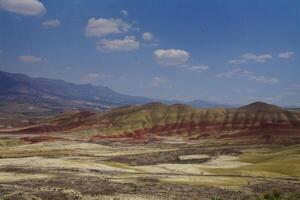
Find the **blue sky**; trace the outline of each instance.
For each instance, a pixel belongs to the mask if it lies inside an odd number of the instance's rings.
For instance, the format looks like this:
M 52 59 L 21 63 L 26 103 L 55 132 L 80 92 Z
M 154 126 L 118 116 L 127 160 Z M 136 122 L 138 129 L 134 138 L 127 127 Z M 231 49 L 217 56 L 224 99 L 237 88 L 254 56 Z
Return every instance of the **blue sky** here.
M 188 100 L 201 99 L 234 104 L 243 104 L 259 100 L 282 105 L 300 105 L 300 1 L 296 0 L 182 0 L 164 0 L 160 1 L 142 0 L 63 0 L 0 0 L 0 70 L 23 73 L 36 77 L 46 77 L 60 79 L 80 84 L 104 85 L 122 93 L 162 99 L 173 99 Z

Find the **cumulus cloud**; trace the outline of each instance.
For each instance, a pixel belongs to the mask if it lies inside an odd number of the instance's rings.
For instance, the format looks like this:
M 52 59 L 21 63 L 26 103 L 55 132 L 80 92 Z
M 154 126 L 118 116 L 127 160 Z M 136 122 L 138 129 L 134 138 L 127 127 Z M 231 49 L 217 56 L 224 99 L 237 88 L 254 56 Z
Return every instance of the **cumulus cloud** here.
M 45 21 L 41 24 L 45 27 L 50 28 L 56 28 L 60 26 L 60 21 L 58 19 L 54 19 L 52 20 Z
M 234 59 L 227 61 L 231 64 L 240 64 L 245 63 L 249 61 L 252 61 L 258 63 L 264 63 L 273 57 L 271 56 L 273 55 L 268 54 L 264 54 L 258 55 L 251 53 L 247 53 L 242 55 L 237 59 Z
M 139 41 L 136 41 L 134 36 L 127 36 L 123 39 L 110 40 L 104 39 L 103 39 L 97 42 L 97 49 L 101 51 L 129 51 L 137 49 L 141 46 L 140 45 Z
M 249 71 L 241 69 L 242 68 L 235 68 L 235 69 L 227 71 L 227 72 L 222 73 L 215 75 L 219 78 L 231 78 L 239 76 L 241 76 L 260 83 L 271 84 L 275 84 L 279 82 L 279 81 L 277 78 L 261 76 Z
M 42 61 L 42 58 L 31 55 L 21 55 L 20 57 L 19 55 L 19 60 L 26 63 L 37 63 Z
M 0 8 L 4 9 L 11 12 L 18 14 L 31 16 L 38 15 L 42 14 L 42 13 L 46 12 L 46 10 L 44 6 L 40 1 L 36 0 L 0 0 Z
M 151 80 L 150 85 L 150 86 L 154 87 L 158 87 L 162 85 L 165 85 L 167 82 L 167 80 L 163 78 L 159 77 L 155 77 Z
M 144 34 L 143 32 L 142 38 L 143 40 L 148 42 L 153 40 L 154 39 L 153 34 L 149 32 L 145 32 Z
M 124 16 L 128 16 L 129 14 L 127 10 L 124 9 L 120 11 Z
M 200 73 L 209 69 L 209 66 L 207 65 L 195 65 L 193 66 L 187 67 L 187 70 L 193 72 L 200 72 Z
M 189 52 L 185 51 L 186 50 L 174 49 L 169 49 L 165 50 L 159 49 L 153 52 L 153 55 L 156 61 L 161 65 L 170 66 L 174 66 L 179 67 L 182 69 L 184 69 L 191 72 L 198 72 L 200 73 L 209 69 L 209 66 L 207 65 L 202 64 L 194 65 L 188 63 L 190 56 Z
M 131 27 L 131 25 L 121 19 L 110 19 L 100 18 L 98 19 L 94 18 L 90 18 L 88 21 L 88 23 L 85 30 L 85 35 L 88 37 L 102 37 L 111 34 L 115 34 L 124 33 L 128 31 Z
M 154 51 L 153 55 L 157 62 L 162 65 L 175 66 L 181 65 L 187 62 L 190 56 L 190 55 L 187 51 L 183 50 L 175 49 L 168 49 L 166 50 L 160 49 Z
M 278 54 L 278 57 L 284 59 L 288 59 L 292 58 L 292 57 L 294 54 L 294 52 L 288 51 L 286 52 L 282 52 Z

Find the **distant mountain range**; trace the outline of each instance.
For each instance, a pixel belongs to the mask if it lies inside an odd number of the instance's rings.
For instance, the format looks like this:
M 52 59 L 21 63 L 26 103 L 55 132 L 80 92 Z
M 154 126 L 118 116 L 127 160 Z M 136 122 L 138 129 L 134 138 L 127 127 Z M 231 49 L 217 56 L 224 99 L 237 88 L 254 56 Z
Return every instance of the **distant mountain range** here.
M 25 115 L 46 115 L 60 112 L 67 109 L 82 109 L 105 110 L 109 108 L 128 105 L 139 105 L 152 102 L 156 102 L 158 101 L 167 104 L 182 103 L 179 101 L 153 99 L 144 97 L 127 95 L 116 92 L 107 87 L 101 86 L 95 86 L 90 84 L 78 85 L 80 84 L 69 83 L 62 80 L 58 80 L 43 78 L 33 78 L 23 74 L 17 74 L 0 71 L 0 116 L 7 113 L 14 114 L 21 113 Z M 199 108 L 226 107 L 230 106 L 209 101 L 198 100 L 184 103 Z

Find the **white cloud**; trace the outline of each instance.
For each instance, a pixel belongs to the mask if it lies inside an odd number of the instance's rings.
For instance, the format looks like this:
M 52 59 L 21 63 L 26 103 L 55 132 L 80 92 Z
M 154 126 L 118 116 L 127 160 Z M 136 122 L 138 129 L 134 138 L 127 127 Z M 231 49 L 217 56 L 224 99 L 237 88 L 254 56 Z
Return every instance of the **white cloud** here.
M 129 14 L 127 10 L 124 9 L 120 11 L 124 16 L 128 16 Z
M 31 55 L 21 55 L 20 57 L 19 55 L 19 60 L 26 63 L 37 63 L 42 61 L 42 58 Z
M 278 57 L 284 59 L 288 59 L 292 58 L 292 57 L 294 54 L 294 52 L 288 51 L 286 52 L 282 52 L 278 54 Z
M 0 54 L 2 54 L 4 52 L 1 48 L 0 50 Z
M 262 76 L 258 76 L 253 74 L 249 76 L 249 78 L 256 81 L 257 82 L 269 84 L 275 84 L 279 82 L 280 81 L 276 78 Z
M 159 77 L 155 77 L 151 80 L 150 85 L 150 86 L 154 87 L 158 87 L 162 85 L 165 85 L 167 82 L 167 80 L 163 78 Z
M 45 21 L 41 24 L 44 26 L 50 28 L 56 28 L 60 26 L 60 21 L 58 19 L 54 19 L 52 20 Z
M 111 34 L 115 34 L 124 33 L 128 31 L 131 27 L 131 25 L 121 19 L 109 19 L 101 18 L 97 19 L 93 18 L 90 18 L 86 27 L 85 34 L 88 37 L 102 37 Z
M 222 73 L 215 75 L 219 78 L 232 78 L 237 76 L 241 76 L 260 83 L 271 84 L 275 84 L 279 82 L 280 81 L 276 78 L 268 77 L 257 75 L 255 73 L 245 70 L 244 70 L 240 68 L 235 68 L 235 69 L 227 71 L 227 72 Z
M 148 42 L 153 40 L 154 39 L 153 34 L 149 32 L 145 32 L 144 34 L 143 32 L 142 38 L 143 40 Z
M 257 55 L 252 53 L 248 53 L 241 55 L 240 58 L 227 61 L 231 64 L 240 64 L 245 63 L 249 61 L 252 61 L 258 63 L 264 63 L 268 60 L 272 58 L 272 55 L 268 54 Z
M 200 65 L 194 65 L 187 63 L 189 59 L 190 55 L 189 52 L 185 51 L 186 50 L 173 49 L 161 50 L 163 49 L 158 49 L 153 52 L 153 55 L 157 62 L 162 65 L 179 67 L 182 69 L 184 69 L 191 72 L 198 72 L 200 73 L 209 69 L 209 66 L 207 65 L 202 64 Z
M 207 65 L 193 65 L 195 66 L 191 66 L 187 68 L 188 71 L 195 72 L 201 72 L 205 71 L 209 69 L 209 66 Z
M 87 84 L 88 83 L 94 83 L 98 81 L 102 81 L 112 78 L 112 76 L 104 74 L 94 73 L 90 73 L 85 75 L 84 75 L 82 79 L 82 82 Z
M 215 75 L 219 78 L 231 78 L 235 75 L 239 74 L 241 70 L 240 68 L 235 68 L 237 69 L 230 70 L 226 72 L 225 72 Z
M 136 41 L 134 36 L 127 36 L 123 39 L 121 39 L 111 40 L 103 39 L 97 42 L 97 49 L 101 51 L 129 51 L 133 50 L 138 49 L 140 45 L 139 41 Z
M 36 0 L 0 0 L 0 6 L 1 8 L 11 12 L 23 15 L 26 15 L 30 16 L 39 15 L 45 12 L 46 12 L 46 10 L 44 6 L 40 1 Z
M 155 50 L 153 54 L 154 58 L 156 59 L 158 63 L 162 65 L 175 66 L 181 65 L 187 62 L 189 58 L 190 54 L 186 51 L 177 49 L 169 49 L 165 50 L 161 49 L 157 49 L 159 50 Z

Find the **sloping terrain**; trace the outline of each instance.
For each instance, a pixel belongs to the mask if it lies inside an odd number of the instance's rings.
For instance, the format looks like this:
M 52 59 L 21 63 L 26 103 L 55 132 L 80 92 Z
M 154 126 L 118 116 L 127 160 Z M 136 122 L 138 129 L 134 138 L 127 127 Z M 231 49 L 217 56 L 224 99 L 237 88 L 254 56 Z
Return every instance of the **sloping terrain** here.
M 17 74 L 0 71 L 0 120 L 3 118 L 25 118 L 51 116 L 56 115 L 65 110 L 70 109 L 106 110 L 113 107 L 128 105 L 140 105 L 151 102 L 157 101 L 154 99 L 143 97 L 127 95 L 116 92 L 105 86 L 96 86 L 89 84 L 77 84 L 69 83 L 64 81 L 44 78 L 34 78 L 21 74 Z M 220 107 L 225 105 L 212 102 L 198 100 L 200 101 L 190 102 L 190 104 L 198 107 Z M 178 101 L 165 100 L 164 102 L 168 104 L 178 103 Z
M 33 199 L 59 199 L 63 200 L 74 199 L 90 200 L 103 199 L 137 199 L 152 200 L 157 199 L 164 200 L 175 199 L 202 200 L 223 199 L 251 200 L 264 199 L 265 195 L 278 196 L 283 200 L 297 200 L 300 196 L 300 173 L 299 168 L 300 160 L 299 156 L 300 148 L 300 111 L 286 110 L 276 106 L 260 102 L 256 102 L 236 109 L 197 109 L 184 104 L 167 105 L 160 103 L 151 103 L 140 106 L 125 106 L 111 109 L 105 112 L 73 110 L 67 111 L 55 117 L 40 119 L 33 124 L 28 124 L 21 127 L 0 129 L 0 199 L 18 199 L 22 200 Z
M 34 109 L 43 109 L 43 113 L 48 110 L 52 111 L 69 109 L 73 108 L 96 109 L 102 110 L 109 107 L 132 104 L 141 104 L 153 101 L 152 99 L 121 94 L 114 91 L 107 87 L 101 86 L 95 86 L 88 84 L 82 85 L 78 85 L 60 80 L 41 78 L 32 78 L 26 75 L 9 73 L 0 71 L 0 108 L 13 108 L 13 104 L 17 104 L 25 105 L 23 108 L 23 113 L 37 111 Z M 26 103 L 29 107 L 26 109 Z M 12 112 L 10 113 L 16 113 L 16 111 Z
M 55 141 L 39 143 L 28 143 L 17 138 L 0 138 L 0 200 L 26 200 L 30 199 L 53 200 L 67 200 L 74 199 L 83 200 L 118 199 L 127 200 L 131 199 L 150 200 L 176 200 L 180 199 L 193 200 L 233 199 L 240 200 L 256 200 L 265 193 L 277 189 L 281 200 L 298 200 L 300 196 L 300 172 L 299 168 L 300 160 L 300 145 L 289 146 L 272 144 L 256 145 L 235 145 L 198 143 L 201 141 L 182 144 L 150 143 L 142 145 L 138 144 L 113 143 L 101 144 L 78 141 Z
M 300 112 L 296 111 L 286 110 L 276 106 L 260 102 L 258 102 L 236 109 L 196 109 L 187 105 L 177 104 L 169 106 L 161 103 L 152 103 L 141 106 L 127 106 L 113 109 L 106 112 L 76 111 L 65 113 L 57 117 L 45 120 L 34 125 L 26 126 L 20 129 L 7 130 L 22 133 L 37 133 L 58 132 L 75 133 L 94 140 L 102 139 L 117 138 L 151 139 L 161 137 L 168 137 L 172 136 L 190 139 L 198 139 L 202 137 L 257 137 L 269 141 L 275 137 L 292 138 L 298 141 L 300 133 Z

